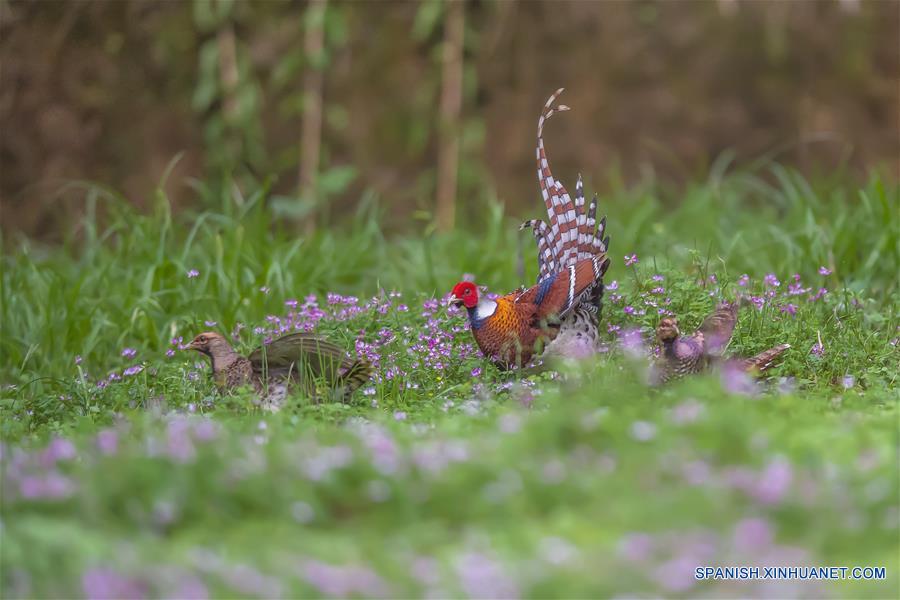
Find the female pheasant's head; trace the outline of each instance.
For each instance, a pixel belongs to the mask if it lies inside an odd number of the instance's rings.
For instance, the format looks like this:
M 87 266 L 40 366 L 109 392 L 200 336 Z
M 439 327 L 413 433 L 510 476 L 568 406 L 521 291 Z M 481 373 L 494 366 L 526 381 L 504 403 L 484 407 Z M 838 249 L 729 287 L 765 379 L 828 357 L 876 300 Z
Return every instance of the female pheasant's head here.
M 680 334 L 677 321 L 674 317 L 667 317 L 662 319 L 661 319 L 657 327 L 656 334 L 657 338 L 660 343 L 664 343 L 671 342 L 677 339 Z
M 220 355 L 225 355 L 234 353 L 230 345 L 223 336 L 215 332 L 206 332 L 198 335 L 193 340 L 188 346 L 189 349 L 193 349 L 206 355 L 215 358 Z
M 475 308 L 479 300 L 479 296 L 477 287 L 472 281 L 462 281 L 455 285 L 452 291 L 453 298 L 450 300 L 450 304 L 458 306 L 462 305 L 469 309 Z

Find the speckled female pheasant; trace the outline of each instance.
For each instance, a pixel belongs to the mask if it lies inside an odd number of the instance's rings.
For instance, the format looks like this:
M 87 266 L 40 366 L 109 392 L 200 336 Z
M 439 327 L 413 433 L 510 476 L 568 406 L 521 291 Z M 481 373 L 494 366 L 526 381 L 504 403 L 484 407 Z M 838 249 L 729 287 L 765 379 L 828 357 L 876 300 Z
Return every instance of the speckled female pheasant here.
M 221 334 L 213 332 L 200 333 L 187 347 L 210 357 L 214 382 L 222 391 L 250 385 L 261 398 L 264 408 L 278 411 L 286 396 L 290 385 L 297 385 L 311 397 L 317 397 L 316 383 L 321 381 L 330 390 L 335 392 L 344 400 L 348 400 L 352 392 L 368 380 L 372 372 L 372 366 L 366 361 L 348 359 L 343 349 L 311 333 L 293 333 L 278 338 L 256 350 L 247 357 L 238 354 Z
M 710 315 L 705 319 L 698 330 L 690 336 L 682 336 L 676 319 L 671 317 L 663 318 L 658 325 L 656 335 L 661 347 L 661 353 L 659 359 L 654 366 L 653 382 L 662 383 L 690 374 L 698 373 L 706 369 L 719 360 L 732 337 L 737 320 L 739 302 L 733 303 L 724 302 Z M 787 344 L 781 344 L 749 358 L 728 358 L 728 364 L 746 372 L 761 373 L 768 369 L 781 354 L 791 346 Z
M 576 183 L 574 203 L 561 182 L 553 177 L 544 147 L 543 124 L 556 112 L 570 110 L 566 105 L 553 106 L 564 89 L 560 88 L 545 103 L 538 121 L 536 154 L 538 180 L 548 216 L 548 223 L 538 219 L 524 222 L 519 229 L 531 228 L 538 248 L 538 283 L 595 254 L 608 252 L 609 237 L 604 238 L 606 219 L 602 218 L 598 226 L 596 221 L 597 199 L 596 194 L 586 212 L 583 183 L 580 174 Z M 596 352 L 599 345 L 599 323 L 604 287 L 600 277 L 585 294 L 586 298 L 567 314 L 560 324 L 559 333 L 547 346 L 546 355 L 574 358 L 583 358 Z
M 599 253 L 545 278 L 536 286 L 493 299 L 480 295 L 477 286 L 471 281 L 460 282 L 453 289 L 451 303 L 463 306 L 467 309 L 473 335 L 481 351 L 501 369 L 525 365 L 530 362 L 539 346 L 554 339 L 558 334 L 561 322 L 589 296 L 609 266 L 609 260 L 604 253 Z

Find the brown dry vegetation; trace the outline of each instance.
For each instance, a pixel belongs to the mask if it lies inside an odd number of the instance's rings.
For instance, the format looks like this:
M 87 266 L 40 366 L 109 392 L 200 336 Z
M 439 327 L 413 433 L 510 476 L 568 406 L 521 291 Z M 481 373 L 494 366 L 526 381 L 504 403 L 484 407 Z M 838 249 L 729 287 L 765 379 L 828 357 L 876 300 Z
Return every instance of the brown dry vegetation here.
M 532 206 L 537 194 L 532 165 L 536 118 L 542 101 L 559 86 L 568 88 L 563 100 L 574 109 L 548 128 L 548 148 L 561 176 L 568 180 L 580 169 L 595 189 L 610 186 L 609 171 L 617 167 L 627 182 L 649 172 L 677 182 L 703 175 L 718 155 L 733 149 L 740 162 L 768 153 L 803 170 L 883 167 L 891 177 L 898 177 L 898 100 L 900 2 L 729 2 L 466 2 L 458 222 L 472 217 L 479 203 L 493 192 L 514 211 Z M 122 191 L 132 202 L 145 206 L 169 161 L 183 151 L 166 188 L 177 205 L 197 201 L 187 178 L 209 180 L 225 170 L 234 175 L 275 176 L 274 192 L 293 193 L 297 188 L 303 71 L 303 2 L 237 3 L 228 16 L 211 24 L 196 17 L 198 2 L 16 2 L 0 3 L 0 195 L 4 230 L 54 238 L 81 209 L 83 192 L 66 185 L 73 181 L 92 180 Z M 427 2 L 339 2 L 328 3 L 334 21 L 326 25 L 328 53 L 324 81 L 323 167 L 353 165 L 359 172 L 353 183 L 331 198 L 333 214 L 354 207 L 363 189 L 375 190 L 401 228 L 417 208 L 432 212 L 437 158 L 442 30 L 440 13 L 429 27 Z M 202 107 L 197 102 L 203 47 L 226 30 L 235 33 L 242 84 L 256 100 L 243 118 L 228 120 L 227 104 L 242 99 L 221 94 Z M 225 145 L 230 163 L 217 158 Z

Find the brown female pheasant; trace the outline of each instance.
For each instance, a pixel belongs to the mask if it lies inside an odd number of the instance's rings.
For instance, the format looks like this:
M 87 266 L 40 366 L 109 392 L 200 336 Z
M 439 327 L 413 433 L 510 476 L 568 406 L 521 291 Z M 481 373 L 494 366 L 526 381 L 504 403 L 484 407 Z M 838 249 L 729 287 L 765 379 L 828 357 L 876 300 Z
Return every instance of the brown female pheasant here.
M 538 121 L 536 155 L 538 180 L 548 216 L 548 223 L 539 219 L 526 221 L 519 228 L 530 228 L 535 238 L 538 252 L 539 282 L 597 253 L 607 253 L 610 237 L 604 238 L 606 223 L 605 216 L 597 226 L 596 218 L 597 200 L 596 194 L 586 212 L 583 182 L 579 174 L 576 184 L 574 202 L 561 182 L 553 177 L 544 147 L 543 124 L 556 112 L 570 110 L 566 105 L 553 105 L 565 88 L 560 88 L 545 103 Z M 602 279 L 598 279 L 586 294 L 586 299 L 577 305 L 561 322 L 558 335 L 548 344 L 546 354 L 574 358 L 581 358 L 596 353 L 600 342 L 598 329 L 604 289 Z
M 250 385 L 262 399 L 264 407 L 273 410 L 278 410 L 286 397 L 290 385 L 297 385 L 311 397 L 316 397 L 316 383 L 320 381 L 346 401 L 354 391 L 370 378 L 372 371 L 372 364 L 362 360 L 354 361 L 346 357 L 346 353 L 336 345 L 311 333 L 293 333 L 278 338 L 256 350 L 247 357 L 238 354 L 221 334 L 213 332 L 200 333 L 187 347 L 210 357 L 214 382 L 222 391 Z
M 698 330 L 690 336 L 682 336 L 676 319 L 672 317 L 663 318 L 657 326 L 656 336 L 661 346 L 661 355 L 654 366 L 653 379 L 654 383 L 663 383 L 690 374 L 698 373 L 705 370 L 720 358 L 725 348 L 731 340 L 737 320 L 739 304 L 726 302 L 719 305 L 715 311 L 705 319 Z M 731 358 L 727 361 L 729 365 L 743 371 L 761 373 L 771 367 L 774 362 L 791 345 L 781 344 L 749 358 Z
M 471 281 L 460 282 L 453 289 L 451 303 L 466 307 L 473 335 L 482 353 L 501 369 L 527 365 L 540 345 L 553 340 L 559 332 L 560 323 L 570 312 L 578 307 L 593 290 L 609 266 L 609 260 L 603 252 L 578 262 L 566 269 L 548 276 L 532 288 L 492 299 L 480 295 L 477 286 Z

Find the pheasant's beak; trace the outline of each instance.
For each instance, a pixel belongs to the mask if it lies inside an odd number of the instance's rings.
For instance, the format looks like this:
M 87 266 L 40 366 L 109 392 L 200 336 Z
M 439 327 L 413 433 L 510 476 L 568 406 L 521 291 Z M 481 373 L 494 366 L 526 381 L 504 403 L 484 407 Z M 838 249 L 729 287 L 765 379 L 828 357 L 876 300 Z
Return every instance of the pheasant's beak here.
M 447 303 L 448 307 L 454 307 L 459 308 L 463 306 L 463 300 L 460 298 L 455 296 L 451 298 L 450 298 Z

